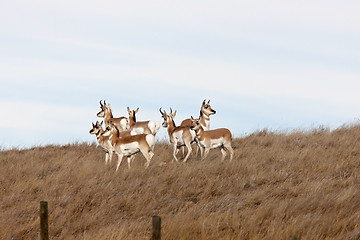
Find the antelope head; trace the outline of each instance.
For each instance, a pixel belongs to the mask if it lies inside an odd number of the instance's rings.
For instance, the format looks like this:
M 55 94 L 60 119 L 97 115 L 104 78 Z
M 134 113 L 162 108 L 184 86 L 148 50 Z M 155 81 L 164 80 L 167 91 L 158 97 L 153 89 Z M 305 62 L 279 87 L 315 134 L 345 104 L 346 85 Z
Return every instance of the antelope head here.
M 201 127 L 200 119 L 194 119 L 191 115 L 192 126 L 191 124 L 190 128 L 195 131 Z
M 202 103 L 201 112 L 202 112 L 209 116 L 210 115 L 212 115 L 216 113 L 216 111 L 215 110 L 211 108 L 210 104 L 210 100 L 208 100 L 207 104 L 205 98 Z
M 96 135 L 100 132 L 103 121 L 100 123 L 97 121 L 96 124 L 92 123 L 92 130 L 91 128 L 89 132 L 90 134 L 94 134 Z
M 103 117 L 101 118 L 105 117 L 105 113 L 107 106 L 106 102 L 104 99 L 102 104 L 102 100 L 100 100 L 100 109 L 101 109 L 97 114 L 98 117 Z
M 161 110 L 161 107 L 159 110 L 162 115 L 162 116 L 164 120 L 164 123 L 163 121 L 162 125 L 164 128 L 169 127 L 167 126 L 171 123 L 173 123 L 173 118 L 174 118 L 176 114 L 176 109 L 174 113 L 173 112 L 171 108 L 170 107 L 170 112 L 171 113 L 167 114 L 164 109 L 164 111 Z

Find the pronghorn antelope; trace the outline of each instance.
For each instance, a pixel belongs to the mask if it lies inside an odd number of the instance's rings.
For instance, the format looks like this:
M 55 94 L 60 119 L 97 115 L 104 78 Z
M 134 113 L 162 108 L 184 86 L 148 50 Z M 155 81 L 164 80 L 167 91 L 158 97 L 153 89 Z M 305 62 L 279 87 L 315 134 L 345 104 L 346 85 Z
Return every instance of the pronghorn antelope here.
M 127 156 L 128 168 L 130 168 L 130 164 L 136 153 L 141 152 L 145 158 L 147 162 L 145 164 L 146 169 L 149 165 L 151 160 L 154 154 L 153 151 L 155 143 L 155 136 L 151 134 L 142 134 L 130 136 L 122 136 L 121 134 L 114 124 L 109 124 L 106 128 L 102 135 L 103 136 L 108 136 L 115 151 L 118 156 L 118 161 L 116 169 L 117 172 L 122 160 L 123 156 Z
M 111 120 L 120 131 L 124 131 L 128 129 L 128 119 L 125 117 L 114 118 L 111 109 L 110 104 L 106 104 L 105 99 L 103 105 L 100 99 L 100 106 L 101 110 L 97 114 L 98 117 L 104 118 L 105 127 L 109 126 L 108 125 Z
M 206 99 L 204 99 L 200 110 L 200 114 L 199 118 L 201 125 L 205 131 L 210 130 L 210 115 L 212 115 L 216 113 L 216 112 L 210 105 L 210 99 L 206 104 Z M 192 123 L 192 119 L 190 118 L 183 120 L 180 125 L 183 126 L 187 126 L 191 127 Z M 202 151 L 204 149 L 200 147 L 197 141 L 196 156 L 198 153 L 199 148 L 202 157 L 203 153 Z M 183 156 L 184 154 L 184 147 L 183 149 Z
M 158 123 L 155 121 L 145 121 L 137 122 L 135 116 L 139 109 L 138 107 L 136 110 L 130 110 L 130 108 L 128 106 L 127 109 L 129 116 L 129 124 L 131 131 L 132 129 L 132 134 L 151 134 L 155 136 L 160 127 Z
M 176 114 L 176 110 L 173 114 L 172 109 L 168 115 L 165 111 L 163 112 L 160 107 L 160 109 L 159 110 L 163 117 L 164 121 L 161 125 L 165 128 L 167 128 L 170 141 L 172 143 L 173 147 L 173 158 L 178 162 L 176 155 L 180 147 L 185 146 L 188 150 L 187 154 L 185 157 L 183 161 L 186 162 L 192 150 L 191 145 L 191 143 L 195 140 L 195 136 L 196 136 L 195 132 L 190 130 L 190 126 L 175 126 L 175 123 L 173 119 Z
M 205 131 L 210 130 L 210 115 L 212 115 L 216 113 L 216 111 L 210 107 L 210 99 L 206 104 L 206 100 L 204 99 L 201 107 L 199 120 L 200 120 L 201 125 Z M 180 125 L 183 126 L 191 126 L 192 124 L 192 119 L 190 118 L 183 120 Z
M 222 161 L 224 160 L 227 154 L 226 153 L 225 148 L 230 154 L 230 161 L 232 160 L 234 152 L 231 146 L 232 138 L 232 133 L 229 129 L 223 128 L 212 130 L 205 131 L 202 126 L 199 119 L 195 119 L 191 117 L 192 121 L 192 125 L 191 127 L 196 133 L 197 140 L 199 144 L 199 146 L 203 148 L 204 150 L 202 157 L 202 160 L 206 158 L 208 154 L 210 149 L 216 148 L 220 148 L 222 155 Z
M 92 123 L 92 129 L 90 129 L 89 133 L 92 134 L 96 135 L 97 140 L 100 145 L 106 153 L 105 156 L 105 164 L 109 163 L 107 162 L 111 163 L 113 152 L 114 150 L 109 139 L 109 137 L 103 136 L 101 135 L 104 131 L 102 127 L 102 123 L 104 122 L 99 123 L 97 120 L 96 124 Z

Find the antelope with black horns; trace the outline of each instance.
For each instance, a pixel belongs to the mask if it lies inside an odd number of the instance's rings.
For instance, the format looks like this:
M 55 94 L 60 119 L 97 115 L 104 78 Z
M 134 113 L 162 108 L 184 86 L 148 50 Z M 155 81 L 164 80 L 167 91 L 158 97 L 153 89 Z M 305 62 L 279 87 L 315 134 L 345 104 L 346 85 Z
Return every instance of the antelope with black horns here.
M 191 130 L 189 126 L 176 126 L 174 120 L 175 114 L 176 116 L 176 109 L 174 113 L 173 113 L 171 108 L 169 114 L 167 114 L 165 110 L 163 112 L 161 108 L 159 110 L 161 114 L 164 121 L 162 124 L 163 127 L 167 129 L 170 141 L 173 146 L 173 161 L 179 162 L 176 156 L 178 152 L 180 147 L 186 146 L 186 147 L 188 151 L 183 161 L 186 162 L 189 157 L 192 150 L 191 143 L 196 140 L 195 139 L 195 135 L 196 136 L 195 132 Z
M 114 123 L 115 125 L 119 130 L 119 131 L 123 131 L 128 130 L 129 121 L 126 117 L 122 117 L 114 118 L 112 112 L 110 104 L 106 104 L 106 102 L 107 101 L 103 100 L 103 104 L 101 100 L 100 101 L 100 109 L 101 109 L 97 114 L 98 117 L 104 118 L 105 127 L 107 127 L 108 126 L 110 121 Z

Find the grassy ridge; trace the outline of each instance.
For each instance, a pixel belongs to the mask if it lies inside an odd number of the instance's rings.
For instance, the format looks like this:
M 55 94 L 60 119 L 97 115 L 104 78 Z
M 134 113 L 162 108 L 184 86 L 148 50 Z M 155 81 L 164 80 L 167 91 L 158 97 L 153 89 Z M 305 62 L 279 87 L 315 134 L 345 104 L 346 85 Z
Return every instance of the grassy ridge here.
M 331 132 L 325 129 L 285 134 L 279 134 L 261 131 L 241 139 L 235 139 L 233 145 L 235 152 L 234 160 L 221 162 L 219 150 L 212 150 L 205 161 L 201 161 L 193 154 L 187 163 L 171 163 L 171 147 L 165 143 L 158 143 L 155 148 L 155 155 L 148 169 L 144 169 L 145 159 L 138 154 L 132 164 L 132 169 L 128 170 L 125 158 L 117 173 L 115 173 L 115 158 L 110 166 L 104 165 L 104 152 L 94 144 L 71 144 L 63 146 L 48 146 L 22 150 L 0 151 L 0 233 L 1 239 L 37 239 L 39 235 L 39 201 L 44 200 L 49 202 L 49 224 L 51 239 L 149 239 L 151 235 L 151 216 L 156 214 L 162 217 L 162 239 L 289 239 L 294 236 L 303 239 L 360 239 L 360 126 L 356 125 L 342 128 Z

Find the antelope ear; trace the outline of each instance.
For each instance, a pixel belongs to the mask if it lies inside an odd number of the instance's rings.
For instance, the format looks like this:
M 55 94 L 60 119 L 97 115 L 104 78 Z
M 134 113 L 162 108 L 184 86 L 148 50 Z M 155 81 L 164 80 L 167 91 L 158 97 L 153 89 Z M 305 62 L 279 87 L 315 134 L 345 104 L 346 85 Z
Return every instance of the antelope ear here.
M 175 116 L 177 112 L 177 111 L 176 109 L 172 115 L 174 118 Z
M 99 124 L 99 126 L 102 126 L 103 122 L 102 120 Z
M 202 103 L 202 105 L 205 105 L 206 99 L 204 99 Z
M 209 99 L 207 104 L 211 103 L 210 102 L 210 101 Z
M 95 127 L 94 123 L 92 122 L 93 129 Z
M 138 107 L 135 111 L 135 113 L 137 113 L 139 109 Z
M 194 120 L 193 116 L 191 116 L 191 120 Z
M 131 111 L 129 107 L 127 107 L 127 110 L 130 115 Z

